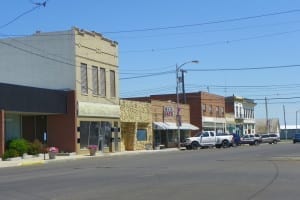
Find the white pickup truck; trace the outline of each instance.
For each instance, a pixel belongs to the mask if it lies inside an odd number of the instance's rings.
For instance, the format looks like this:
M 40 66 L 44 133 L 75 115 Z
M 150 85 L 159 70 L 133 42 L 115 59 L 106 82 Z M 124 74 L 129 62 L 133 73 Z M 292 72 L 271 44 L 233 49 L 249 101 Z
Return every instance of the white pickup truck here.
M 193 137 L 186 138 L 184 145 L 186 148 L 187 149 L 196 149 L 206 147 L 211 147 L 216 146 L 214 147 L 219 148 L 223 147 L 224 148 L 232 146 L 233 138 L 233 136 L 228 134 L 222 133 L 217 133 L 217 134 L 213 131 L 203 131 L 205 132 L 200 132 Z

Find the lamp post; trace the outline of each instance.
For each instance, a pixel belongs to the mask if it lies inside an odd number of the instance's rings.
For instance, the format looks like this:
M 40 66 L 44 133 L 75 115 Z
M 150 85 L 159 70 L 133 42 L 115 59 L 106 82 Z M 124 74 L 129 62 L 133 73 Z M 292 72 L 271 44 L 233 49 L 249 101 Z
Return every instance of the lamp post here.
M 180 134 L 181 118 L 179 104 L 179 84 L 182 80 L 179 79 L 179 75 L 178 74 L 180 69 L 185 65 L 191 63 L 199 63 L 199 61 L 197 60 L 193 60 L 184 63 L 180 65 L 177 65 L 176 63 L 176 109 L 177 111 L 176 116 L 177 132 L 178 148 L 179 150 L 180 148 Z

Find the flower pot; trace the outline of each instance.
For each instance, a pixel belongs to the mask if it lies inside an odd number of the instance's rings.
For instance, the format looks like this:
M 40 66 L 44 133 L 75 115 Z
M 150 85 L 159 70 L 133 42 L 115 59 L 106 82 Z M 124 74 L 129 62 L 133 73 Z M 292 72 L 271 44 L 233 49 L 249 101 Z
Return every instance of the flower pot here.
M 95 149 L 89 149 L 90 156 L 95 156 L 97 150 Z
M 47 153 L 49 154 L 49 159 L 55 159 L 56 157 L 56 152 L 51 152 Z

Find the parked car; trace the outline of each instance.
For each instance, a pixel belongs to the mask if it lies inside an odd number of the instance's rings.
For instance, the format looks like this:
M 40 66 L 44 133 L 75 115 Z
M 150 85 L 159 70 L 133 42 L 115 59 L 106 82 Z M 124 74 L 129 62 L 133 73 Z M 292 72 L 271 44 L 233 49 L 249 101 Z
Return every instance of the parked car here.
M 206 147 L 214 147 L 214 146 L 218 148 L 223 147 L 228 147 L 232 146 L 232 135 L 227 134 L 223 133 L 217 133 L 217 134 L 213 131 L 203 131 L 205 132 L 200 132 L 193 137 L 186 138 L 184 145 L 186 148 L 187 149 L 194 149 Z
M 277 142 L 281 141 L 280 140 L 279 136 L 275 134 L 265 134 L 261 135 L 261 141 L 262 143 L 277 144 Z
M 294 144 L 298 142 L 300 142 L 300 133 L 295 133 L 294 137 L 293 138 L 293 142 Z
M 242 144 L 256 145 L 260 144 L 262 140 L 260 135 L 256 134 L 247 134 L 243 136 L 242 135 L 240 142 Z

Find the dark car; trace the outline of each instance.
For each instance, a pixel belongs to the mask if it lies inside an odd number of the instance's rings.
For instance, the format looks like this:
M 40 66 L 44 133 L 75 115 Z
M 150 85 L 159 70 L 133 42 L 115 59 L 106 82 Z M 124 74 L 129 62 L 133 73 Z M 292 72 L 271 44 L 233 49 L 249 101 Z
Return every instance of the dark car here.
M 294 143 L 300 142 L 300 133 L 297 133 L 294 135 L 293 142 Z

